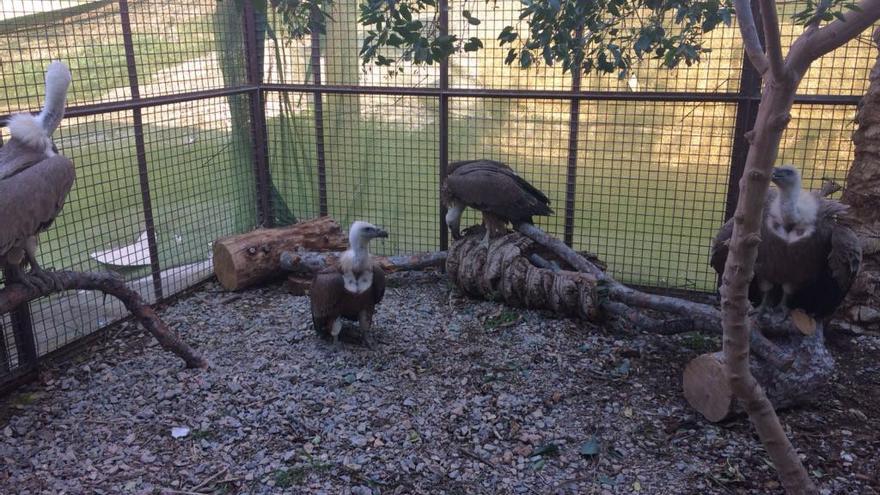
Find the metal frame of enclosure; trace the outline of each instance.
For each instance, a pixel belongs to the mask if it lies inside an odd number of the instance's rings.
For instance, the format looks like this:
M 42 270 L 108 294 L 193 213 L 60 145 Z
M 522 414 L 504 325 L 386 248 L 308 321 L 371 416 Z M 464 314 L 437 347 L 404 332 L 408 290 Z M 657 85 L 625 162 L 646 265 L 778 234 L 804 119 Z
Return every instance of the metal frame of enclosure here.
M 218 235 L 227 235 L 259 225 L 271 226 L 276 218 L 273 175 L 284 174 L 273 161 L 274 149 L 289 138 L 274 131 L 266 114 L 267 104 L 288 94 L 312 98 L 308 119 L 296 121 L 309 143 L 307 163 L 315 178 L 314 197 L 309 197 L 295 180 L 290 180 L 292 194 L 304 196 L 310 205 L 307 213 L 339 216 L 336 197 L 356 189 L 340 190 L 335 181 L 347 159 L 363 159 L 357 144 L 378 139 L 369 149 L 382 149 L 381 139 L 395 139 L 393 128 L 381 127 L 352 144 L 339 137 L 352 129 L 344 126 L 329 130 L 324 100 L 335 95 L 377 98 L 379 108 L 385 105 L 387 114 L 412 112 L 394 109 L 395 98 L 427 103 L 436 119 L 418 123 L 422 139 L 404 143 L 404 148 L 387 152 L 403 168 L 413 152 L 426 147 L 434 168 L 432 174 L 409 179 L 405 170 L 394 180 L 381 176 L 352 174 L 343 178 L 355 184 L 368 176 L 373 185 L 391 194 L 390 188 L 417 185 L 420 191 L 431 191 L 444 179 L 448 161 L 463 158 L 462 145 L 475 157 L 481 151 L 480 145 L 453 143 L 454 105 L 465 107 L 473 102 L 525 103 L 549 115 L 542 105 L 556 103 L 561 105 L 549 118 L 567 122 L 554 144 L 553 158 L 541 144 L 516 145 L 532 161 L 552 161 L 559 166 L 526 175 L 540 187 L 549 183 L 559 192 L 553 197 L 557 220 L 543 226 L 570 245 L 604 254 L 602 247 L 590 243 L 591 231 L 578 223 L 588 207 L 601 217 L 623 188 L 606 175 L 587 183 L 584 161 L 607 151 L 595 142 L 641 143 L 635 131 L 615 134 L 613 130 L 596 130 L 595 120 L 603 118 L 601 104 L 615 105 L 631 118 L 651 119 L 651 109 L 671 105 L 723 105 L 735 115 L 723 131 L 732 141 L 718 152 L 727 156 L 727 173 L 723 179 L 708 175 L 671 175 L 658 178 L 660 186 L 671 186 L 673 181 L 694 181 L 694 188 L 705 182 L 722 180 L 727 182 L 722 216 L 710 218 L 716 225 L 733 214 L 748 148 L 745 132 L 754 125 L 762 85 L 758 75 L 738 50 L 738 81 L 731 81 L 734 91 L 711 90 L 706 91 L 594 89 L 578 75 L 564 74 L 565 82 L 554 89 L 513 87 L 498 84 L 479 87 L 452 83 L 458 78 L 448 62 L 440 63 L 437 80 L 427 84 L 338 84 L 323 77 L 327 69 L 320 35 L 312 35 L 305 58 L 310 68 L 300 83 L 265 77 L 265 46 L 252 2 L 244 1 L 237 20 L 240 39 L 228 54 L 237 66 L 237 76 L 213 80 L 199 74 L 198 63 L 190 69 L 183 85 L 172 90 L 145 90 L 144 73 L 163 66 L 163 57 L 186 63 L 190 37 L 217 35 L 218 24 L 195 25 L 188 35 L 179 35 L 169 43 L 163 37 L 173 38 L 168 26 L 174 23 L 174 15 L 146 21 L 133 10 L 159 8 L 164 2 L 137 0 L 66 2 L 58 1 L 58 12 L 70 11 L 71 16 L 55 22 L 47 13 L 15 15 L 0 23 L 0 40 L 7 44 L 0 52 L 0 59 L 8 58 L 3 50 L 20 50 L 20 44 L 39 44 L 42 36 L 49 45 L 60 30 L 87 29 L 106 32 L 83 38 L 73 62 L 124 59 L 124 67 L 110 66 L 125 83 L 122 94 L 99 95 L 105 80 L 76 80 L 85 72 L 74 73 L 74 88 L 65 121 L 74 127 L 60 129 L 59 147 L 64 154 L 77 150 L 76 165 L 89 167 L 78 177 L 76 187 L 92 187 L 118 179 L 107 188 L 125 187 L 132 192 L 122 208 L 108 199 L 106 204 L 86 204 L 101 199 L 89 198 L 86 189 L 74 196 L 72 209 L 80 215 L 56 229 L 69 229 L 54 233 L 46 253 L 61 258 L 76 245 L 72 239 L 82 239 L 82 246 L 90 245 L 90 238 L 105 236 L 104 244 L 116 242 L 142 230 L 148 260 L 142 260 L 140 272 L 123 274 L 132 279 L 140 276 L 150 301 L 159 302 L 211 276 L 204 265 L 181 274 L 170 270 L 176 265 L 190 267 L 179 261 L 163 262 L 164 253 L 178 249 L 200 250 Z M 32 377 L 41 359 L 79 346 L 125 315 L 120 312 L 94 317 L 101 309 L 100 295 L 87 300 L 36 301 L 0 318 L 3 338 L 0 342 L 0 389 Z M 55 54 L 49 53 L 13 64 L 3 62 L 0 75 L 29 71 L 30 96 L 19 96 L 20 88 L 0 87 L 0 129 L 10 114 L 16 111 L 36 110 L 41 99 L 43 67 Z M 422 240 L 394 245 L 390 250 L 425 249 L 445 249 L 449 243 L 441 206 L 436 202 L 425 207 L 429 213 L 419 220 L 400 220 L 403 227 L 420 222 L 431 227 Z M 196 114 L 193 118 L 213 121 L 218 131 L 192 145 L 187 142 L 176 146 L 177 117 L 162 117 L 173 108 L 176 115 Z M 795 104 L 815 109 L 836 106 L 854 110 L 861 97 L 861 85 L 848 92 L 844 90 L 833 94 L 801 94 Z M 91 132 L 81 130 L 91 125 L 102 129 L 102 139 L 117 143 L 110 151 L 129 168 L 121 172 L 87 164 L 91 160 L 101 161 L 108 151 L 96 151 Z M 208 109 L 200 103 L 240 97 L 246 110 L 244 117 Z M 172 233 L 167 236 L 183 238 L 163 247 L 162 227 L 181 223 L 193 213 L 203 225 L 188 226 L 187 234 Z M 456 12 L 456 1 L 440 0 L 437 28 L 442 35 L 450 32 L 450 12 Z M 650 270 L 649 249 L 664 249 L 659 235 L 631 255 L 645 258 L 644 265 L 633 264 L 631 270 Z M 627 277 L 625 272 L 621 277 L 626 281 L 665 289 L 708 290 L 706 286 L 686 286 L 649 279 L 647 283 Z M 250 177 L 223 175 L 237 156 L 247 156 Z M 205 139 L 217 145 L 217 151 L 195 152 L 199 160 L 190 163 L 185 146 L 199 146 Z M 225 133 L 246 121 L 246 140 L 224 144 Z M 101 220 L 108 211 L 131 208 L 133 220 Z M 847 62 L 868 69 L 873 61 L 873 57 L 846 55 Z M 94 269 L 100 266 L 83 254 L 82 260 L 62 268 Z M 184 190 L 192 179 L 192 194 L 180 194 L 172 201 L 163 196 L 165 189 Z M 224 190 L 251 198 L 231 207 Z M 628 170 L 634 174 L 652 172 L 650 153 L 642 159 L 645 167 Z M 477 127 L 495 125 L 491 116 L 470 117 Z M 220 2 L 189 2 L 192 9 L 216 9 Z M 609 216 L 603 220 L 611 231 L 628 228 Z M 828 175 L 843 181 L 841 173 L 830 173 L 817 167 L 812 178 Z M 658 195 L 653 184 L 637 190 L 636 194 Z M 703 227 L 694 234 L 706 238 L 706 252 L 712 232 Z M 238 208 L 239 220 L 227 222 L 228 208 Z M 49 336 L 48 329 L 74 325 L 74 329 Z M 77 87 L 96 88 L 90 98 L 77 93 Z M 105 121 L 121 122 L 126 132 L 104 125 Z M 105 34 L 114 40 L 102 47 L 96 44 Z M 78 311 L 85 315 L 81 319 L 67 320 L 70 313 Z M 814 143 L 816 147 L 839 146 L 840 142 Z M 603 160 L 614 163 L 613 148 Z M 337 156 L 335 167 L 327 157 L 334 152 Z M 181 53 L 168 53 L 169 46 L 177 46 Z M 633 236 L 629 235 L 620 245 L 629 246 Z M 404 209 L 412 198 L 398 200 Z M 416 235 L 401 229 L 397 236 Z M 4 2 L 4 10 L 19 3 Z M 691 263 L 700 256 L 695 254 L 685 260 Z M 276 45 L 284 37 L 276 31 Z M 543 125 L 538 121 L 526 124 L 536 127 Z M 800 118 L 809 125 L 812 116 Z M 252 191 L 241 192 L 242 183 Z M 179 277 L 170 285 L 167 277 Z M 644 221 L 651 223 L 650 211 Z M 90 227 L 80 227 L 86 219 Z M 691 185 L 677 184 L 685 190 Z

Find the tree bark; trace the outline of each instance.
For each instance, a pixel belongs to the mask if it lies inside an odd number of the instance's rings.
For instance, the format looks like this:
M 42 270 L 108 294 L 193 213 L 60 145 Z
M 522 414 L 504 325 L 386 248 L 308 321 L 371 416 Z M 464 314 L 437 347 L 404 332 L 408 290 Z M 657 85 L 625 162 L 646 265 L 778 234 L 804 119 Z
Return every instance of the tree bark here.
M 847 186 L 841 200 L 850 206 L 849 214 L 855 230 L 862 242 L 863 257 L 861 269 L 843 305 L 837 314 L 834 324 L 858 331 L 880 331 L 880 207 L 880 154 L 880 55 L 870 74 L 870 86 L 860 105 L 858 116 L 858 127 L 852 137 L 855 147 L 855 157 L 847 178 Z M 880 44 L 880 30 L 874 32 L 874 42 Z
M 599 320 L 600 313 L 598 284 L 599 280 L 594 274 L 568 270 L 552 268 L 543 268 L 532 263 L 529 258 L 536 254 L 547 262 L 554 261 L 564 263 L 556 254 L 528 238 L 514 232 L 492 241 L 487 249 L 481 242 L 481 234 L 470 234 L 452 244 L 446 263 L 447 274 L 450 280 L 465 293 L 477 297 L 504 302 L 511 305 L 535 309 L 549 310 L 561 315 L 581 317 L 593 321 Z
M 280 269 L 280 256 L 282 252 L 300 249 L 319 251 L 339 251 L 347 248 L 347 236 L 336 221 L 330 217 L 321 217 L 316 219 L 301 222 L 291 226 L 273 229 L 260 229 L 244 234 L 218 239 L 213 245 L 213 259 L 214 271 L 221 285 L 228 290 L 240 290 L 268 280 L 283 273 Z
M 139 294 L 128 287 L 123 280 L 108 273 L 87 273 L 67 271 L 53 272 L 60 285 L 60 290 L 40 291 L 18 283 L 13 283 L 0 290 L 0 314 L 6 313 L 28 301 L 66 290 L 97 290 L 117 298 L 157 340 L 163 349 L 177 354 L 189 368 L 208 368 L 208 363 L 204 358 L 181 339 L 179 335 L 159 318 L 154 309 L 145 303 Z
M 734 218 L 734 229 L 730 244 L 730 249 L 722 279 L 721 296 L 722 324 L 724 332 L 723 350 L 727 376 L 731 389 L 749 416 L 779 474 L 783 485 L 788 493 L 816 493 L 816 488 L 784 431 L 773 406 L 762 387 L 751 373 L 749 335 L 750 337 L 748 287 L 753 277 L 765 200 L 769 184 L 770 174 L 776 159 L 783 132 L 788 123 L 800 74 L 792 79 L 769 77 L 765 84 L 743 176 L 740 185 L 740 193 Z

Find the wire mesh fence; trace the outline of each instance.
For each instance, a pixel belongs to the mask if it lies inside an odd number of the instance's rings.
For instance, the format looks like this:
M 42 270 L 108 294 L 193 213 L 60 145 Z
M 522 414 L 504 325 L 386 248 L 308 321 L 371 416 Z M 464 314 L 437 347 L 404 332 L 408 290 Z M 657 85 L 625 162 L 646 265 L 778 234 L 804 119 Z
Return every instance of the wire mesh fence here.
M 37 110 L 41 105 L 44 69 L 50 60 L 63 59 L 74 73 L 66 118 L 54 136 L 57 147 L 77 166 L 77 179 L 61 215 L 41 240 L 39 261 L 59 269 L 116 271 L 151 302 L 166 298 L 211 276 L 211 241 L 261 225 L 285 224 L 327 213 L 344 224 L 363 218 L 388 228 L 392 238 L 375 246 L 382 255 L 444 249 L 448 243 L 437 192 L 448 161 L 484 157 L 506 162 L 550 196 L 555 215 L 537 220 L 541 227 L 578 248 L 599 254 L 621 281 L 651 287 L 711 292 L 716 279 L 708 264 L 709 243 L 716 229 L 731 212 L 748 145 L 743 136 L 755 117 L 761 82 L 744 62 L 736 26 L 717 29 L 707 36 L 712 51 L 701 64 L 669 71 L 650 60 L 639 64 L 628 77 L 593 75 L 575 78 L 554 66 L 524 70 L 504 64 L 505 51 L 492 41 L 504 26 L 521 24 L 518 3 L 508 0 L 475 4 L 457 0 L 439 2 L 440 10 L 422 15 L 425 29 L 484 39 L 485 49 L 452 57 L 447 63 L 418 67 L 404 60 L 393 69 L 361 64 L 358 53 L 367 30 L 358 24 L 358 2 L 335 2 L 325 34 L 295 38 L 274 8 L 256 9 L 251 1 L 63 0 L 32 2 L 13 0 L 0 5 L 0 124 L 12 113 Z M 852 157 L 853 116 L 877 52 L 866 34 L 818 62 L 805 78 L 780 153 L 780 161 L 798 164 L 813 189 L 825 176 L 842 182 Z M 0 384 L 34 369 L 40 356 L 57 351 L 125 316 L 122 306 L 91 293 L 66 293 L 39 300 L 0 319 Z M 473 26 L 462 13 L 466 7 L 484 22 Z M 785 23 L 782 35 L 790 42 L 798 28 Z M 0 139 L 9 140 L 8 129 L 0 125 Z M 463 222 L 477 222 L 477 215 L 469 211 Z

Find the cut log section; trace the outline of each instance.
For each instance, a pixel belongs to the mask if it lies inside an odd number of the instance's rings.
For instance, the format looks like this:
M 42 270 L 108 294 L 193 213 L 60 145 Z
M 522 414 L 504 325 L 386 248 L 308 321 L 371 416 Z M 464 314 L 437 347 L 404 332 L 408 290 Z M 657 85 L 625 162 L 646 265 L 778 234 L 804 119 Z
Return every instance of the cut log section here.
M 829 383 L 834 370 L 834 360 L 825 346 L 821 324 L 818 324 L 815 333 L 803 338 L 792 336 L 776 342 L 782 348 L 790 351 L 794 358 L 792 365 L 787 370 L 781 370 L 763 360 L 754 358 L 750 360 L 751 371 L 764 390 L 776 409 L 783 409 L 807 402 L 816 397 L 820 390 Z M 709 421 L 717 422 L 745 412 L 743 407 L 734 397 L 727 374 L 723 352 L 716 352 L 698 356 L 687 365 L 683 374 L 683 392 L 688 403 Z
M 234 291 L 244 289 L 269 280 L 284 273 L 280 268 L 280 256 L 282 252 L 303 249 L 314 251 L 341 251 L 347 249 L 348 245 L 346 232 L 342 230 L 337 222 L 331 217 L 321 217 L 316 219 L 301 222 L 291 226 L 273 229 L 259 229 L 243 234 L 222 238 L 215 241 L 213 247 L 213 258 L 214 272 L 220 283 L 225 289 Z
M 468 236 L 454 243 L 450 250 L 446 266 L 449 279 L 466 294 L 485 299 L 503 301 L 507 304 L 534 309 L 550 310 L 558 314 L 596 320 L 599 316 L 597 278 L 591 274 L 568 270 L 568 263 L 543 246 L 516 232 L 491 241 L 488 247 L 482 244 L 477 236 Z M 531 259 L 542 260 L 538 267 Z

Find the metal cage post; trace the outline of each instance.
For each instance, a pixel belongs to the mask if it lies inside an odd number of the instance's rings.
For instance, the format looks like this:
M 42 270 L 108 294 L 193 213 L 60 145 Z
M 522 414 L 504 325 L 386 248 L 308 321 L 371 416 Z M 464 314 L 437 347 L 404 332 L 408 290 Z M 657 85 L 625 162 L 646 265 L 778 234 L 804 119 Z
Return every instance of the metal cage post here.
M 326 216 L 328 212 L 327 184 L 326 169 L 325 138 L 323 112 L 321 62 L 321 48 L 320 33 L 317 27 L 316 16 L 320 15 L 316 7 L 312 12 L 310 61 L 313 77 L 314 113 L 315 139 L 318 179 L 319 209 L 320 216 Z
M 744 171 L 750 145 L 746 135 L 749 130 L 753 129 L 756 121 L 760 100 L 762 79 L 758 72 L 751 63 L 747 55 L 743 52 L 743 60 L 739 91 L 734 128 L 734 138 L 731 153 L 731 165 L 729 174 L 724 221 L 726 221 L 734 215 L 739 197 L 739 183 Z M 761 16 L 757 15 L 759 7 L 756 0 L 752 0 L 752 9 L 760 42 L 764 44 L 764 37 Z
M 449 156 L 449 97 L 447 93 L 449 86 L 449 65 L 448 58 L 444 58 L 440 63 L 439 86 L 440 91 L 439 98 L 439 133 L 438 138 L 439 184 L 440 188 L 446 178 Z M 445 218 L 446 210 L 441 201 L 439 209 L 440 217 L 440 227 L 439 238 L 440 250 L 448 250 L 449 236 Z M 449 9 L 448 0 L 440 0 L 438 4 L 439 12 L 439 31 L 441 36 L 446 36 L 448 32 L 448 13 Z
M 163 291 L 160 266 L 151 198 L 146 155 L 145 142 L 141 107 L 135 106 L 132 110 L 138 174 L 148 243 L 148 249 L 154 289 L 156 301 L 163 299 Z M 131 98 L 135 103 L 140 99 L 140 92 L 138 76 L 130 18 L 129 4 L 128 0 L 120 0 L 119 5 L 125 55 Z
M 268 137 L 263 93 L 260 87 L 262 83 L 262 62 L 259 58 L 260 54 L 256 37 L 256 25 L 255 12 L 252 2 L 245 2 L 242 11 L 243 19 L 242 26 L 245 44 L 247 81 L 254 89 L 248 92 L 249 102 L 249 114 L 254 174 L 256 182 L 256 191 L 258 202 L 258 222 L 265 227 L 272 227 L 274 223 L 271 199 L 271 178 L 268 160 Z

